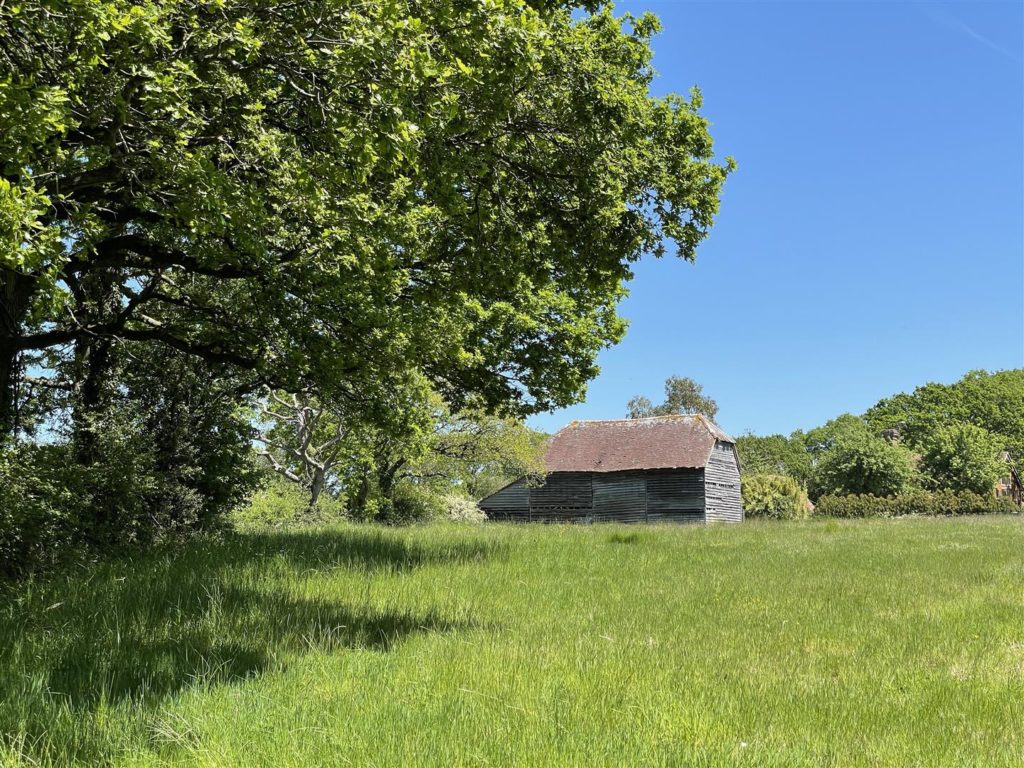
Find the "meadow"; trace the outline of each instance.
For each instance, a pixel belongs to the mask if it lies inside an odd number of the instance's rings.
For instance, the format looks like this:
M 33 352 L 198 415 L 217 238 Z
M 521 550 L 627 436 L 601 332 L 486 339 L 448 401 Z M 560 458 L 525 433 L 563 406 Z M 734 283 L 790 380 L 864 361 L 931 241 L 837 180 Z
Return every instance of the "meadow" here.
M 340 525 L 288 531 L 239 533 L 31 581 L 0 592 L 0 765 L 269 766 L 641 765 L 654 766 L 1017 766 L 1024 764 L 1024 518 L 992 518 L 749 523 L 731 527 L 603 527 L 435 525 L 397 529 Z

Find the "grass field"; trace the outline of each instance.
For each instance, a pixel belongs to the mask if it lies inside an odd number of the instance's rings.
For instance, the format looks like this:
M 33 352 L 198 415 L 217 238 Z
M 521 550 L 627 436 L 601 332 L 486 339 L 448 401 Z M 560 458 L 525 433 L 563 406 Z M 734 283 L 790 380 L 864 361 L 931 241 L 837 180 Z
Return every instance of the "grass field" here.
M 242 535 L 25 585 L 0 597 L 0 765 L 409 766 L 504 765 L 855 766 L 1024 766 L 1024 518 L 754 524 L 713 528 L 439 526 L 393 530 L 339 526 L 293 533 Z

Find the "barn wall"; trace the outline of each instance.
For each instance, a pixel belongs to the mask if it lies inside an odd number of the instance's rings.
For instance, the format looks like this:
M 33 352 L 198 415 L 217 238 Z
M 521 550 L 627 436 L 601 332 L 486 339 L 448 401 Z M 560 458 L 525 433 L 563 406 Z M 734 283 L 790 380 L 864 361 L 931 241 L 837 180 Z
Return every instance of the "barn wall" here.
M 526 484 L 526 478 L 521 478 L 480 501 L 479 505 L 491 520 L 525 522 L 529 520 L 529 489 Z
M 646 522 L 646 497 L 647 493 L 645 472 L 637 471 L 612 473 L 599 473 L 592 476 L 594 506 L 593 516 L 594 522 Z
M 554 473 L 549 475 L 544 485 L 531 489 L 521 479 L 483 500 L 479 504 L 491 520 L 525 522 L 670 522 L 739 521 L 743 519 L 739 493 L 739 474 L 731 444 L 719 443 L 714 450 L 707 469 L 689 469 L 634 471 L 607 473 Z
M 677 469 L 673 470 L 653 470 L 646 473 L 648 522 L 703 522 L 705 517 L 704 474 L 702 469 Z
M 730 443 L 719 441 L 715 444 L 705 472 L 707 515 L 707 522 L 741 522 L 744 518 L 740 490 L 740 476 L 734 446 Z
M 559 473 L 548 474 L 544 485 L 529 490 L 530 519 L 534 521 L 553 522 L 566 522 L 587 520 L 593 516 L 593 486 L 591 473 Z

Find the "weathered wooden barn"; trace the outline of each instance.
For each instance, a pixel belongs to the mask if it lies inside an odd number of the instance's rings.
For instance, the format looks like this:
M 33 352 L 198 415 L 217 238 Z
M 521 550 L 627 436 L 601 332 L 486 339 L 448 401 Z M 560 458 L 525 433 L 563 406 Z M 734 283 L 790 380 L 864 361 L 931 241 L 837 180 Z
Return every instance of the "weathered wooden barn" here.
M 575 421 L 555 434 L 549 444 L 546 456 L 547 477 L 542 485 L 534 487 L 523 477 L 480 501 L 479 505 L 493 521 L 582 522 L 739 522 L 744 519 L 740 495 L 739 461 L 734 440 L 706 418 L 696 415 L 621 420 Z

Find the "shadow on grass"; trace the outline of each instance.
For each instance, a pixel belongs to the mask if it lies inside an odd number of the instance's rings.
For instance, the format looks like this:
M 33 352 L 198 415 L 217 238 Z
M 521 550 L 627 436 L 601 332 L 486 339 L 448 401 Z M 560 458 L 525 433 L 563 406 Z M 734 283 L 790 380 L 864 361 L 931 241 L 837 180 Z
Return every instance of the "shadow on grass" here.
M 42 762 L 104 764 L 117 748 L 116 724 L 97 728 L 98 713 L 119 704 L 144 713 L 157 711 L 165 700 L 186 688 L 226 684 L 282 669 L 288 658 L 298 654 L 356 649 L 387 652 L 414 633 L 451 632 L 476 627 L 471 617 L 447 617 L 435 611 L 383 610 L 353 594 L 354 601 L 309 595 L 310 576 L 342 568 L 366 572 L 404 571 L 431 564 L 455 564 L 482 561 L 497 551 L 494 545 L 477 541 L 454 541 L 433 546 L 410 541 L 407 535 L 381 531 L 331 530 L 231 536 L 224 542 L 195 542 L 178 550 L 98 567 L 86 578 L 65 578 L 34 585 L 34 592 L 20 602 L 0 607 L 0 741 L 15 736 L 28 757 Z
M 493 541 L 461 540 L 429 545 L 411 541 L 404 532 L 374 529 L 324 532 L 314 530 L 280 533 L 263 533 L 239 535 L 233 539 L 240 546 L 234 551 L 243 558 L 282 556 L 293 566 L 311 569 L 329 569 L 338 567 L 372 569 L 406 570 L 430 564 L 452 564 L 479 561 L 504 553 L 505 547 Z

